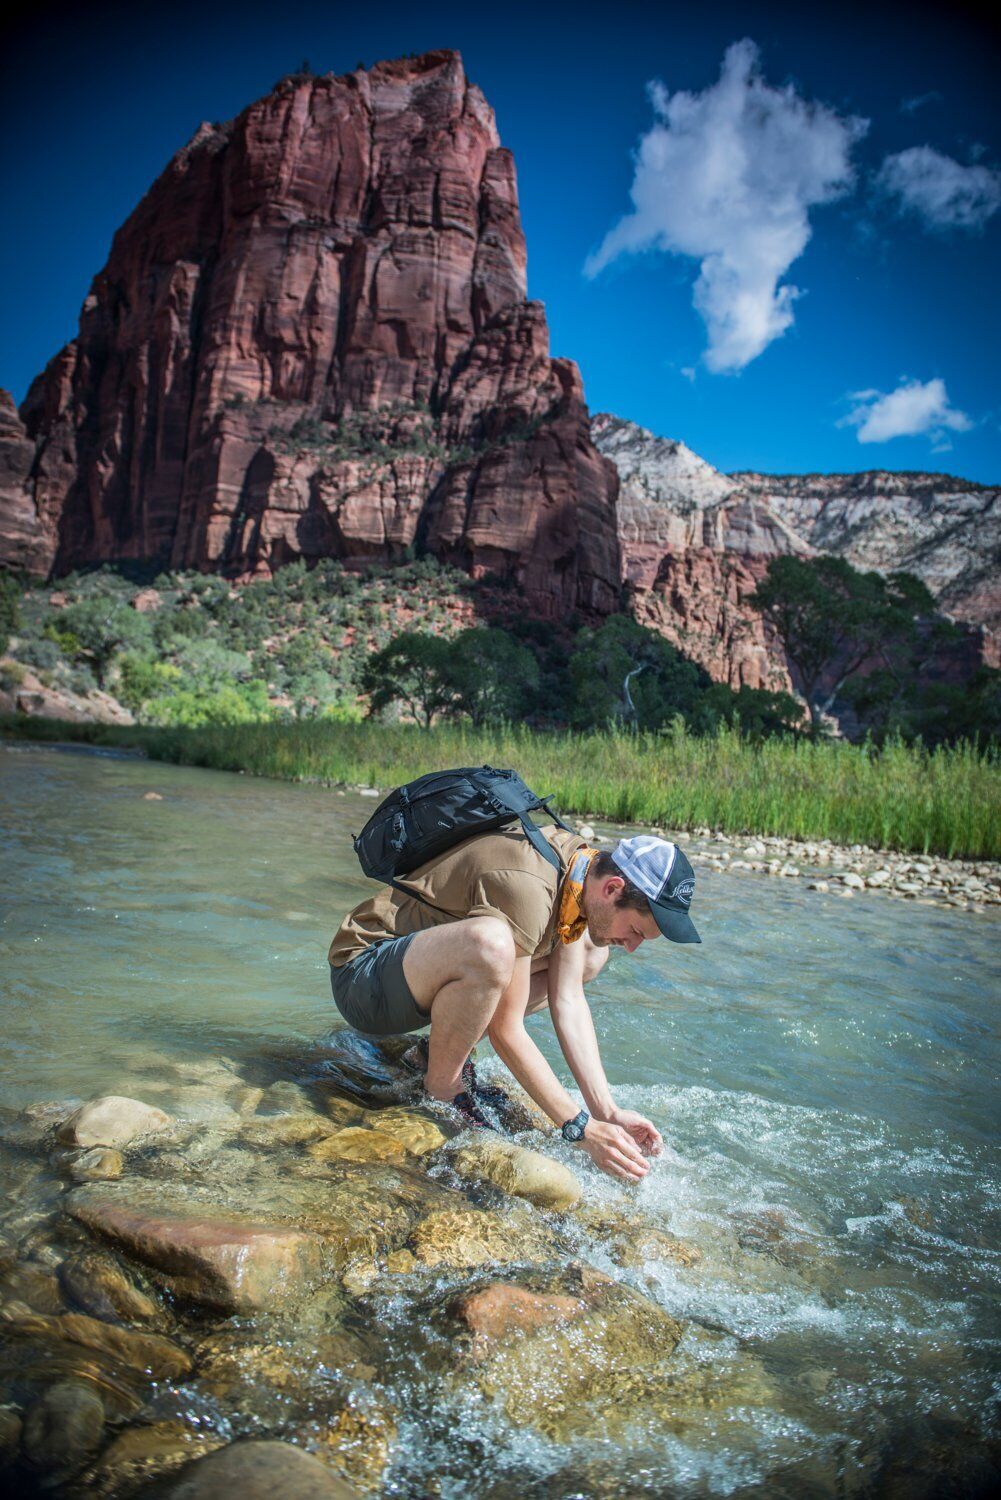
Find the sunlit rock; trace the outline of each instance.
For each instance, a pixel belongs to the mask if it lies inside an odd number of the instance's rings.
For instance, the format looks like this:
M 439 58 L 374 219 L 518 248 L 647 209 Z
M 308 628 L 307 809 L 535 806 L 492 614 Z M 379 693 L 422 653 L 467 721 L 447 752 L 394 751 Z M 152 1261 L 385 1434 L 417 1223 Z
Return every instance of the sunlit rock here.
M 68 1144 L 84 1147 L 121 1147 L 140 1137 L 161 1132 L 173 1123 L 171 1117 L 161 1110 L 135 1099 L 121 1096 L 104 1096 L 85 1104 L 71 1115 L 58 1129 L 58 1138 Z
M 72 1159 L 68 1164 L 68 1173 L 72 1180 L 78 1183 L 107 1180 L 116 1180 L 121 1177 L 123 1169 L 123 1157 L 119 1151 L 103 1147 L 95 1147 L 86 1150 Z
M 393 1108 L 366 1112 L 363 1123 L 379 1133 L 393 1137 L 412 1155 L 423 1156 L 435 1150 L 446 1142 L 447 1137 L 432 1120 L 425 1115 L 409 1110 Z
M 459 1296 L 449 1306 L 449 1314 L 472 1335 L 472 1351 L 475 1357 L 484 1354 L 498 1341 L 515 1334 L 529 1334 L 552 1325 L 566 1322 L 583 1313 L 588 1305 L 581 1298 L 559 1293 L 539 1293 L 515 1284 L 493 1282 L 486 1286 Z
M 156 1198 L 144 1202 L 109 1188 L 79 1188 L 68 1198 L 67 1209 L 74 1218 L 151 1269 L 170 1291 L 187 1301 L 227 1311 L 246 1311 L 278 1305 L 307 1290 L 321 1274 L 322 1260 L 316 1238 L 284 1224 L 261 1222 L 209 1208 L 160 1206 Z
M 409 1246 L 417 1262 L 424 1266 L 460 1268 L 543 1258 L 552 1251 L 553 1243 L 541 1226 L 521 1224 L 493 1213 L 472 1209 L 453 1209 L 430 1214 L 418 1224 L 409 1241 Z
M 394 1136 L 373 1128 L 347 1127 L 311 1144 L 306 1148 L 309 1155 L 316 1161 L 335 1161 L 374 1162 L 400 1160 L 407 1156 L 407 1147 Z
M 453 1158 L 453 1166 L 460 1175 L 475 1179 L 488 1180 L 503 1191 L 523 1198 L 539 1207 L 562 1210 L 572 1207 L 581 1197 L 580 1182 L 566 1166 L 542 1154 L 501 1138 L 478 1138 L 457 1152 Z

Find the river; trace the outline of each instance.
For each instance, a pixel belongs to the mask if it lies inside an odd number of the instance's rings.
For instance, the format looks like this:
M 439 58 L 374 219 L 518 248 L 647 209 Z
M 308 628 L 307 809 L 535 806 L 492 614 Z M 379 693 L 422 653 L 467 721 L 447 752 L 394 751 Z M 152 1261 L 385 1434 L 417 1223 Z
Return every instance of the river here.
M 703 946 L 646 945 L 635 955 L 614 953 L 590 997 L 603 1055 L 616 1100 L 651 1116 L 669 1147 L 631 1196 L 558 1144 L 593 1205 L 630 1205 L 702 1253 L 693 1266 L 655 1259 L 623 1269 L 596 1233 L 579 1232 L 580 1256 L 652 1299 L 688 1329 L 671 1362 L 712 1375 L 721 1396 L 679 1399 L 677 1418 L 554 1439 L 439 1385 L 403 1289 L 364 1302 L 387 1353 L 371 1380 L 398 1413 L 399 1450 L 373 1494 L 454 1496 L 975 1494 L 990 1489 L 1001 1334 L 996 1292 L 1001 1251 L 998 1154 L 998 919 L 876 898 L 857 903 L 749 875 L 698 872 L 695 915 Z M 128 756 L 12 745 L 0 747 L 3 1015 L 0 1103 L 15 1111 L 37 1102 L 129 1093 L 184 1112 L 185 1100 L 143 1091 L 174 1064 L 224 1057 L 251 1077 L 275 1077 L 294 1058 L 300 1079 L 328 1063 L 339 1025 L 329 994 L 325 949 L 343 911 L 368 891 L 349 842 L 375 804 L 358 795 L 144 762 Z M 537 1042 L 566 1077 L 546 1016 L 529 1022 Z M 379 1090 L 380 1061 L 343 1055 Z M 272 1431 L 264 1399 L 243 1430 Z M 186 1106 L 212 1124 L 211 1090 Z M 213 1425 L 212 1402 L 200 1397 L 198 1422 Z

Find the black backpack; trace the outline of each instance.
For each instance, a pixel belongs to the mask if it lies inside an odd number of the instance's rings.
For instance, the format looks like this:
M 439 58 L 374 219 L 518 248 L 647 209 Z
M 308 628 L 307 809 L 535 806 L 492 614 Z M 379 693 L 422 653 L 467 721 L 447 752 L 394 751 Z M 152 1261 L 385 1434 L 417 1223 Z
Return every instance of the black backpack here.
M 431 773 L 394 790 L 380 804 L 353 843 L 365 875 L 398 888 L 396 881 L 474 834 L 491 832 L 517 819 L 535 850 L 562 874 L 559 858 L 528 814 L 540 810 L 566 831 L 573 832 L 548 805 L 548 798 L 535 795 L 514 770 L 498 770 L 486 766 Z

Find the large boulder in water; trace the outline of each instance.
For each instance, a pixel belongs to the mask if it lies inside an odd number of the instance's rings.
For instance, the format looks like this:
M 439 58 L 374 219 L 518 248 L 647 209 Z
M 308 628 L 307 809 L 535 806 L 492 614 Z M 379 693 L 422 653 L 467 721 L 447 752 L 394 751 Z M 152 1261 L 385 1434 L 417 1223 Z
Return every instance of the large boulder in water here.
M 306 1291 L 319 1280 L 323 1267 L 320 1244 L 314 1236 L 284 1224 L 261 1222 L 212 1208 L 178 1207 L 140 1199 L 108 1188 L 85 1187 L 68 1195 L 67 1211 L 86 1227 L 150 1268 L 175 1295 L 194 1303 L 227 1312 L 245 1312 L 275 1307 Z

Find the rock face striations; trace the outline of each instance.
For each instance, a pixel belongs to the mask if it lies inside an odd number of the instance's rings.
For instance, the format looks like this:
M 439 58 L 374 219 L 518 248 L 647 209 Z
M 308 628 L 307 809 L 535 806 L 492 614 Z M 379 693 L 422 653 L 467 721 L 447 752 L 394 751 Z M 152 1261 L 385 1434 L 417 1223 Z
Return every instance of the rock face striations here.
M 922 578 L 942 608 L 958 620 L 996 632 L 1001 631 L 1001 490 L 938 473 L 870 471 L 856 474 L 785 476 L 736 473 L 730 479 L 787 523 L 816 550 L 845 556 L 855 567 L 883 571 L 906 570 Z
M 123 225 L 83 307 L 78 335 L 32 385 L 20 414 L 0 408 L 0 556 L 39 572 L 125 558 L 253 576 L 297 558 L 395 559 L 415 544 L 480 576 L 493 573 L 522 587 L 532 608 L 547 616 L 574 607 L 599 615 L 617 606 L 620 572 L 615 523 L 616 473 L 592 445 L 579 372 L 570 361 L 550 359 L 544 307 L 526 299 L 525 256 L 513 161 L 499 140 L 492 112 L 454 52 L 442 51 L 338 76 L 293 75 L 227 125 L 202 124 Z
M 843 556 L 858 568 L 913 572 L 926 583 L 941 608 L 970 629 L 962 647 L 966 673 L 978 659 L 996 666 L 1001 622 L 1001 491 L 939 474 L 870 473 L 776 477 L 749 473 L 721 474 L 684 446 L 613 416 L 598 413 L 591 424 L 596 445 L 619 469 L 618 528 L 624 571 L 634 613 L 703 664 L 713 676 L 739 686 L 787 687 L 783 655 L 746 599 L 777 554 L 825 552 Z
M 735 481 L 718 472 L 681 443 L 657 437 L 633 423 L 601 413 L 593 419 L 592 429 L 598 448 L 617 465 L 620 477 L 618 527 L 625 579 L 636 618 L 667 637 L 707 669 L 715 679 L 756 688 L 786 689 L 790 685 L 780 654 L 770 646 L 763 620 L 746 602 L 773 557 L 788 552 L 809 553 L 811 549 L 766 503 L 744 492 Z

